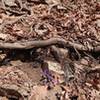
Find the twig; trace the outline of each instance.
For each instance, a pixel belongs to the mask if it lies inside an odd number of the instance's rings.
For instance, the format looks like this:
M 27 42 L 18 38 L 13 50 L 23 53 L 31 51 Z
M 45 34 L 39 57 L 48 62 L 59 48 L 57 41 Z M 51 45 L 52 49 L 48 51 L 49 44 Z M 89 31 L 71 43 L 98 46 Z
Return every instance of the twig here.
M 6 11 L 10 11 L 8 12 L 19 15 L 23 15 L 27 13 L 26 12 L 16 11 L 9 8 L 6 8 Z
M 81 56 L 78 50 L 74 47 L 74 51 L 75 50 L 77 54 L 79 59 L 81 58 Z
M 88 73 L 93 73 L 97 72 L 100 73 L 100 64 L 98 65 L 94 68 L 89 69 Z

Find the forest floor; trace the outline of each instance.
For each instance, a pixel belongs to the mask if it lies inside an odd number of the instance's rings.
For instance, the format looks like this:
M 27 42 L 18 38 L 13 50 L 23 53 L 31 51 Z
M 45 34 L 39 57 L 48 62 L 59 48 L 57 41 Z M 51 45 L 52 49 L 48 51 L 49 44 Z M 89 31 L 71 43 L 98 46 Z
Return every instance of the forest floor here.
M 100 1 L 98 0 L 0 0 L 0 100 L 100 100 Z

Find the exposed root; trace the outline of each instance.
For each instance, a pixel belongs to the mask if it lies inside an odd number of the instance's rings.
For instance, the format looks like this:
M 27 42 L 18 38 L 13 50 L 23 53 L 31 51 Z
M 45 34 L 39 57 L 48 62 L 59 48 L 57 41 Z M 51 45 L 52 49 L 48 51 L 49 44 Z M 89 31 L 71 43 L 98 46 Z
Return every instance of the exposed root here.
M 37 47 L 43 47 L 57 44 L 60 45 L 62 45 L 66 47 L 73 48 L 74 47 L 78 50 L 84 51 L 88 51 L 99 52 L 100 50 L 100 46 L 94 47 L 89 47 L 89 48 L 77 43 L 73 43 L 69 41 L 64 40 L 66 39 L 58 38 L 50 38 L 52 39 L 45 40 L 41 40 L 27 41 L 19 41 L 11 43 L 7 42 L 0 42 L 0 48 L 16 49 L 29 49 Z

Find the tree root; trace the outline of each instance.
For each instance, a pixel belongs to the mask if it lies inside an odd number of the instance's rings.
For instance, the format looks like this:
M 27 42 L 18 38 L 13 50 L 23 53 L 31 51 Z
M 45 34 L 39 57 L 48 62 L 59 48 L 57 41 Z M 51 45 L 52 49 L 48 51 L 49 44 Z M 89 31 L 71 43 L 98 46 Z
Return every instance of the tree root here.
M 41 40 L 27 41 L 19 41 L 11 43 L 9 42 L 2 42 L 1 40 L 0 44 L 0 48 L 15 49 L 29 49 L 37 47 L 43 47 L 57 44 L 58 45 L 62 45 L 69 48 L 73 48 L 74 47 L 78 50 L 84 51 L 88 51 L 99 52 L 100 50 L 100 46 L 94 47 L 88 47 L 90 48 L 83 46 L 85 45 L 77 44 L 79 43 L 75 43 L 68 41 L 64 40 L 66 39 L 58 38 L 50 38 L 52 39 L 45 40 Z

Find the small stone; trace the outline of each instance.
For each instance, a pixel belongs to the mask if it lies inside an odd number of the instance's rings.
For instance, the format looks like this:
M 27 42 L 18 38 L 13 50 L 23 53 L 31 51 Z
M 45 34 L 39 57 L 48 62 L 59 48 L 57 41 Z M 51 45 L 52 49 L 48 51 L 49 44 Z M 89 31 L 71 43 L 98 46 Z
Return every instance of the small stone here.
M 29 94 L 26 90 L 22 89 L 19 90 L 19 91 L 24 97 L 25 95 L 25 97 L 29 95 Z
M 93 85 L 89 83 L 84 83 L 88 86 L 91 87 Z
M 6 54 L 0 54 L 0 61 L 2 61 L 6 56 Z
M 11 84 L 13 85 L 9 84 L 5 84 L 1 86 L 3 86 L 3 88 L 13 89 L 14 90 L 18 90 L 19 89 L 17 85 Z
M 64 72 L 61 68 L 61 65 L 59 63 L 51 61 L 46 61 L 48 64 L 49 69 L 61 75 L 65 73 Z
M 26 82 L 23 84 L 27 87 L 29 87 L 29 84 Z
M 86 65 L 88 65 L 88 61 L 87 60 L 83 58 L 82 60 L 81 58 L 81 64 Z
M 97 20 L 96 23 L 99 28 L 100 28 L 100 20 Z
M 6 0 L 4 1 L 6 5 L 11 6 L 16 6 L 15 0 Z
M 20 60 L 15 60 L 17 61 L 12 61 L 9 63 L 13 66 L 19 66 L 23 64 Z

